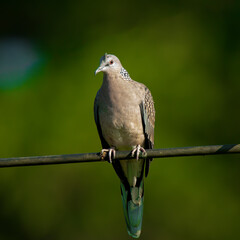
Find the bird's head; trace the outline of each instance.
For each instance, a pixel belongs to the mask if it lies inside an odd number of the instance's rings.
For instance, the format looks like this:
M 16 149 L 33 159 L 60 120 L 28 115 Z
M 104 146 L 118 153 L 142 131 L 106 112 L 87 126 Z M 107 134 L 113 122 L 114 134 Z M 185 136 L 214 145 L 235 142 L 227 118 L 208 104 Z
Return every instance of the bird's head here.
M 108 73 L 119 72 L 121 72 L 120 71 L 122 67 L 120 60 L 115 56 L 110 54 L 105 53 L 105 55 L 101 57 L 100 61 L 100 65 L 99 66 L 95 72 L 95 75 L 100 72 Z

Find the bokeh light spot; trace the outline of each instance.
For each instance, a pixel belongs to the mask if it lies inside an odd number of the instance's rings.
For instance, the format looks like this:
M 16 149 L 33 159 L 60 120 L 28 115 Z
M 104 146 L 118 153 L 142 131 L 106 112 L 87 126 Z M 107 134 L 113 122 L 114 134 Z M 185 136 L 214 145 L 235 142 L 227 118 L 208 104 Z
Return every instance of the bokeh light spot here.
M 39 72 L 40 67 L 43 63 L 43 55 L 36 47 L 32 42 L 26 39 L 18 38 L 6 38 L 0 40 L 0 89 L 10 89 L 21 86 L 28 80 L 32 77 Z

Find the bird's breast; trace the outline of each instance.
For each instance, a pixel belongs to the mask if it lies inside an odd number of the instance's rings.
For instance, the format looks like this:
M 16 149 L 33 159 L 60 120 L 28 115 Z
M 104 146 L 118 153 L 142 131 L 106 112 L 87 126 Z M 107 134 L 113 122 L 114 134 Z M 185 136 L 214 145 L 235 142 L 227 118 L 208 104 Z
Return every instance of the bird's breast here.
M 105 114 L 101 114 L 100 121 L 101 126 L 103 135 L 106 140 L 110 145 L 115 147 L 120 150 L 127 150 L 139 144 L 142 145 L 144 141 L 144 138 L 142 122 L 140 109 L 139 105 L 130 104 L 124 101 L 116 104 L 114 102 L 110 102 L 104 105 L 104 107 L 101 111 Z

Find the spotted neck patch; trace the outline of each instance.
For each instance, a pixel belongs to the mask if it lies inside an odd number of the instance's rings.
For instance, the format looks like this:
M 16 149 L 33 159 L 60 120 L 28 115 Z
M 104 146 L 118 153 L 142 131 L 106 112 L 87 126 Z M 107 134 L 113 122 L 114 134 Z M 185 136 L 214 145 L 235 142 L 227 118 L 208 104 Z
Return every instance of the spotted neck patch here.
M 130 76 L 126 70 L 122 67 L 120 73 L 124 79 L 125 80 L 129 81 L 132 80 Z

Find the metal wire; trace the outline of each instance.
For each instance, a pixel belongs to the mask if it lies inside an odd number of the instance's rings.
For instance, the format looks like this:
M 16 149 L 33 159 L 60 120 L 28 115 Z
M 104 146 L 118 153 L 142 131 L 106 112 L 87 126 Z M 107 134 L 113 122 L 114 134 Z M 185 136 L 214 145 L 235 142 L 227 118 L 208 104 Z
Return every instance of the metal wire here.
M 6 167 L 27 166 L 39 165 L 58 164 L 74 163 L 93 162 L 102 162 L 107 160 L 108 158 L 107 154 L 103 157 L 100 156 L 100 153 L 84 153 L 82 154 L 74 154 L 60 155 L 38 156 L 24 157 L 4 158 L 0 158 L 0 168 Z M 233 154 L 240 153 L 240 144 L 228 144 L 224 145 L 213 145 L 205 146 L 185 147 L 177 148 L 155 149 L 147 149 L 145 154 L 140 156 L 140 158 L 144 158 L 148 157 L 155 158 L 176 157 L 183 156 L 211 155 L 222 154 Z M 132 159 L 131 152 L 127 151 L 116 151 L 115 161 L 116 160 Z

